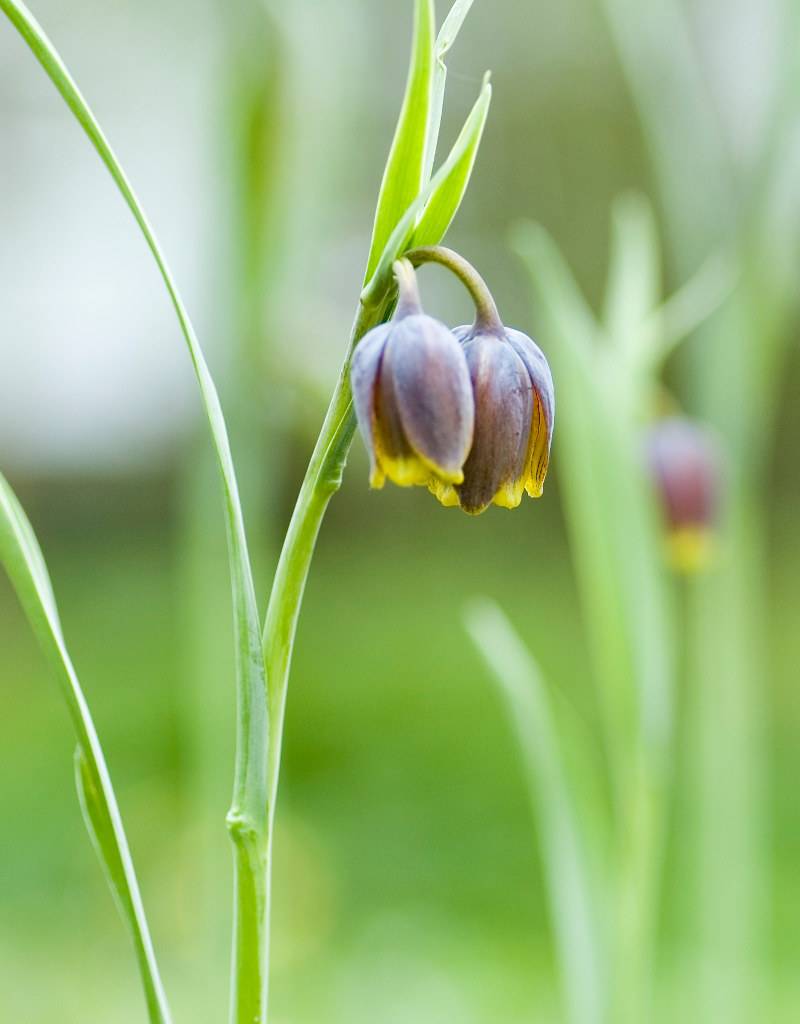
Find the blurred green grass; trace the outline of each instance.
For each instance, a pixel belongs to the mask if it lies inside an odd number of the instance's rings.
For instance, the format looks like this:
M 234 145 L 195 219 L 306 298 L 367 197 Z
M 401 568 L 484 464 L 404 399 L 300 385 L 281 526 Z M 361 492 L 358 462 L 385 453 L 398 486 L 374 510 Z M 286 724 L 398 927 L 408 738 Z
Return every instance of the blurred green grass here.
M 533 828 L 517 757 L 495 693 L 462 635 L 459 612 L 470 594 L 487 593 L 501 599 L 552 679 L 571 681 L 570 700 L 590 714 L 591 688 L 554 489 L 513 516 L 500 510 L 475 520 L 439 507 L 419 491 L 368 493 L 361 452 L 324 529 L 301 623 L 290 697 L 279 837 L 275 949 L 275 1019 L 295 1022 L 380 1020 L 556 1021 L 558 1004 Z M 214 1020 L 210 999 L 224 1000 L 224 958 L 213 971 L 202 959 L 197 907 L 213 895 L 225 909 L 228 881 L 218 877 L 216 895 L 203 890 L 198 859 L 229 856 L 223 822 L 231 765 L 232 714 L 223 713 L 207 768 L 220 779 L 220 803 L 205 810 L 217 824 L 210 851 L 196 842 L 198 797 L 187 764 L 187 738 L 201 693 L 193 693 L 172 645 L 181 621 L 174 486 L 163 480 L 100 485 L 36 487 L 23 492 L 49 559 L 66 629 L 105 743 L 178 1012 Z M 124 934 L 84 834 L 72 787 L 69 732 L 47 674 L 6 584 L 0 586 L 3 705 L 0 786 L 2 844 L 0 989 L 5 1020 L 72 1020 L 140 1020 L 139 996 Z M 773 749 L 776 822 L 775 1021 L 790 1020 L 798 993 L 792 970 L 798 814 L 791 781 L 796 775 L 797 711 L 791 698 L 798 643 L 786 626 L 794 607 L 800 550 L 792 533 L 774 577 L 774 664 L 768 684 L 774 691 Z M 667 900 L 666 1009 L 680 998 L 679 922 L 682 894 L 679 835 L 673 848 Z M 229 612 L 223 575 L 218 608 L 220 643 L 230 643 Z M 219 947 L 227 947 L 228 924 L 223 915 L 215 924 Z M 217 681 L 232 697 L 232 678 Z M 207 980 L 198 993 L 199 965 Z

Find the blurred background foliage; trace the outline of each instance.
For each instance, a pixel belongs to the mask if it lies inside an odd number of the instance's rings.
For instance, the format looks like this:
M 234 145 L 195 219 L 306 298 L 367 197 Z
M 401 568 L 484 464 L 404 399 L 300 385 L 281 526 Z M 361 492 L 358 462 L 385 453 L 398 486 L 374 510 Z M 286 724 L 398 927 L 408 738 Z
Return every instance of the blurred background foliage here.
M 497 694 L 462 630 L 463 603 L 476 593 L 497 597 L 543 668 L 584 716 L 593 715 L 591 663 L 566 540 L 556 467 L 543 501 L 469 520 L 416 492 L 369 493 L 360 442 L 325 525 L 303 612 L 290 694 L 279 832 L 273 965 L 275 1022 L 542 1022 L 563 1019 L 538 850 L 519 759 Z M 0 458 L 35 524 L 50 565 L 65 627 L 109 757 L 177 1019 L 219 1019 L 226 1002 L 230 855 L 223 823 L 232 772 L 233 674 L 221 505 L 188 365 L 162 288 L 113 186 L 25 49 L 5 24 L 0 29 Z M 728 305 L 710 345 L 699 339 L 669 365 L 669 380 L 691 411 L 734 426 L 746 372 L 724 339 L 743 336 L 757 353 L 769 331 L 781 340 L 759 380 L 772 376 L 736 442 L 748 523 L 755 523 L 760 582 L 746 610 L 762 631 L 753 673 L 764 723 L 756 762 L 765 963 L 757 1020 L 796 1021 L 800 1006 L 796 956 L 800 938 L 797 663 L 800 566 L 797 311 L 784 278 L 796 280 L 796 251 L 782 241 L 796 211 L 799 141 L 793 1 L 658 0 L 645 14 L 619 0 L 532 4 L 478 1 L 450 61 L 445 143 L 461 123 L 488 64 L 496 97 L 468 198 L 448 239 L 485 273 L 508 323 L 541 332 L 527 275 L 508 243 L 511 229 L 524 217 L 546 225 L 596 308 L 605 286 L 612 201 L 633 188 L 653 198 L 667 247 L 663 292 L 670 295 L 734 229 L 748 282 L 747 302 Z M 264 600 L 268 577 L 346 340 L 370 231 L 372 208 L 404 81 L 411 5 L 363 1 L 217 4 L 38 1 L 34 8 L 78 78 L 154 220 L 210 357 L 230 419 Z M 70 731 L 9 586 L 0 584 L 0 1017 L 19 1021 L 141 1021 L 142 1007 L 125 937 L 85 836 L 73 792 Z M 661 1020 L 693 1019 L 694 953 L 686 834 L 676 828 L 668 841 L 657 990 Z M 702 119 L 684 116 L 694 80 L 659 33 L 659 16 L 674 6 L 684 13 L 721 146 L 739 181 L 712 215 L 708 198 L 723 192 Z M 461 290 L 433 269 L 420 275 L 426 306 L 452 324 L 470 317 Z M 674 820 L 697 794 L 678 762 Z M 730 702 L 723 688 L 703 714 L 712 731 Z M 693 596 L 686 622 L 702 621 L 703 594 Z M 749 212 L 765 194 L 767 214 Z

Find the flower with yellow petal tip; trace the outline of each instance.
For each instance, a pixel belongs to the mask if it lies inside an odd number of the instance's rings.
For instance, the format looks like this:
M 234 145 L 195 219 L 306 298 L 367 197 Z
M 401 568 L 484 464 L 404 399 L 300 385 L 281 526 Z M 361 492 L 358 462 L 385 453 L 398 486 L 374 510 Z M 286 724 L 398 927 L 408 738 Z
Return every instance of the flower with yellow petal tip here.
M 438 494 L 443 503 L 459 505 L 469 514 L 479 514 L 491 504 L 516 509 L 525 491 L 533 498 L 541 496 L 548 467 L 553 430 L 555 401 L 552 375 L 545 357 L 537 345 L 522 332 L 505 328 L 496 316 L 472 327 L 457 328 L 453 333 L 462 342 L 469 369 L 475 404 L 475 424 L 473 444 L 464 468 L 464 481 Z
M 474 400 L 475 418 L 473 442 L 464 469 L 464 481 L 453 483 L 436 478 L 428 485 L 443 504 L 460 507 L 469 514 L 479 514 L 492 504 L 510 508 L 517 508 L 525 491 L 532 497 L 541 496 L 548 465 L 553 431 L 555 400 L 552 376 L 545 356 L 536 344 L 522 332 L 504 327 L 487 284 L 474 267 L 459 254 L 443 246 L 428 246 L 409 251 L 405 257 L 414 266 L 438 262 L 461 280 L 475 302 L 476 316 L 473 326 L 456 328 L 453 333 L 462 345 L 468 367 Z
M 402 259 L 394 265 L 400 294 L 393 319 L 367 333 L 355 350 L 350 370 L 351 384 L 359 427 L 369 454 L 371 465 L 370 483 L 373 488 L 381 488 L 386 478 L 401 486 L 426 485 L 434 492 L 463 482 L 463 466 L 473 441 L 474 403 L 464 350 L 446 326 L 422 311 L 412 264 Z
M 716 528 L 718 524 L 721 482 L 721 458 L 718 444 L 710 432 L 701 425 L 686 418 L 676 416 L 659 420 L 648 431 L 645 447 L 648 466 L 663 512 L 668 534 L 668 552 L 671 564 L 678 572 L 693 573 L 707 568 L 714 556 Z

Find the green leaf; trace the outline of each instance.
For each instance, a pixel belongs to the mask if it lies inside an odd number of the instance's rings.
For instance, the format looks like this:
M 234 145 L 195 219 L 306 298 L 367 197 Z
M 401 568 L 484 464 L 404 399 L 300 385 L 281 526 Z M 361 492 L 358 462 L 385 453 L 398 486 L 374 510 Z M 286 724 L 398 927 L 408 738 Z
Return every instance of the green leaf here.
M 538 666 L 505 615 L 494 602 L 483 598 L 468 607 L 466 619 L 467 631 L 497 682 L 523 757 L 526 778 L 537 817 L 544 866 L 563 979 L 563 990 L 573 1024 L 598 1024 L 605 1019 L 606 996 L 596 894 L 589 866 L 591 859 L 580 824 L 577 807 L 550 701 L 549 691 Z
M 385 169 L 376 210 L 372 239 L 365 277 L 365 285 L 372 276 L 387 242 L 399 220 L 418 194 L 424 183 L 424 179 L 434 63 L 434 42 L 435 20 L 433 0 L 416 0 L 413 48 L 405 94 L 395 134 Z
M 453 45 L 475 0 L 456 0 L 442 25 L 436 41 L 436 54 L 437 60 L 442 61 Z
M 80 746 L 75 749 L 74 762 L 75 782 L 84 822 L 98 857 L 102 865 L 120 913 L 124 920 L 131 921 L 134 915 L 124 864 L 118 845 L 113 823 L 101 790 L 89 763 Z
M 613 206 L 611 262 L 606 294 L 606 303 L 604 319 L 607 333 L 613 344 L 625 352 L 635 352 L 643 343 L 643 324 L 657 306 L 661 296 L 659 240 L 652 208 L 643 196 L 632 194 L 618 199 Z
M 223 484 L 229 545 L 236 639 L 237 671 L 241 693 L 253 711 L 251 759 L 248 770 L 252 784 L 249 812 L 261 818 L 265 817 L 266 787 L 266 757 L 260 750 L 258 737 L 266 736 L 266 680 L 260 638 L 260 623 L 235 472 L 225 423 L 218 395 L 193 327 L 152 227 L 104 133 L 54 46 L 26 6 L 18 0 L 0 0 L 0 6 L 28 45 L 83 129 L 114 180 L 137 223 L 154 258 L 170 297 L 193 364 L 211 432 Z M 244 782 L 240 779 L 236 788 L 243 792 Z
M 483 132 L 491 99 L 491 87 L 487 76 L 480 94 L 445 162 L 407 210 L 395 228 L 383 251 L 372 275 L 362 294 L 362 302 L 368 306 L 376 306 L 382 301 L 391 284 L 391 269 L 395 260 L 411 246 L 439 244 L 464 196 Z
M 111 781 L 90 711 L 66 647 L 49 577 L 41 551 L 27 517 L 5 478 L 0 473 L 0 561 L 8 573 L 32 628 L 56 675 L 77 737 L 80 772 L 79 790 L 98 854 L 105 867 L 121 912 L 132 933 L 151 1024 L 169 1024 L 170 1014 L 161 982 L 135 873 Z
M 468 121 L 455 147 L 460 154 L 447 178 L 433 191 L 424 208 L 414 233 L 411 245 L 417 247 L 438 244 L 445 235 L 459 208 L 466 192 L 472 172 L 485 125 L 491 94 L 488 73 L 486 74 L 480 102 L 482 114 L 472 124 Z
M 650 347 L 646 355 L 649 363 L 656 371 L 684 340 L 690 336 L 729 300 L 741 278 L 741 271 L 735 256 L 730 250 L 724 249 L 709 257 L 692 277 L 650 314 L 643 327 L 643 337 Z
M 444 58 L 452 47 L 475 0 L 456 0 L 443 24 L 436 41 L 431 105 L 425 163 L 424 182 L 427 183 L 432 173 L 440 130 L 446 84 L 447 70 Z
M 661 532 L 650 486 L 642 470 L 640 423 L 636 415 L 643 402 L 637 390 L 644 382 L 625 373 L 630 365 L 606 344 L 570 270 L 552 239 L 539 226 L 529 225 L 516 233 L 515 244 L 531 274 L 541 323 L 539 333 L 552 367 L 560 397 L 555 464 L 559 471 L 577 575 L 593 645 L 605 715 L 607 750 L 613 761 L 618 785 L 627 786 L 638 748 L 646 748 L 656 764 L 664 754 L 671 735 L 674 671 L 673 622 L 664 579 Z

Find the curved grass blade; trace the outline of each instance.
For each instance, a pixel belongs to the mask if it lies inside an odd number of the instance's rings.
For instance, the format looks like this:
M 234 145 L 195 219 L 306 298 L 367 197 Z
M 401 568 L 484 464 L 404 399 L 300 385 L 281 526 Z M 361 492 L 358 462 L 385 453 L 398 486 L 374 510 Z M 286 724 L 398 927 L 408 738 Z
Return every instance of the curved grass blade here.
M 19 32 L 85 132 L 115 182 L 138 225 L 155 260 L 174 307 L 193 364 L 212 435 L 224 491 L 236 642 L 237 713 L 237 750 L 233 801 L 227 824 L 236 848 L 236 885 L 242 906 L 236 916 L 234 961 L 235 989 L 245 1003 L 233 1009 L 234 1019 L 261 1021 L 265 1013 L 267 941 L 262 847 L 266 845 L 267 807 L 268 712 L 265 669 L 260 638 L 260 623 L 233 460 L 219 397 L 191 322 L 153 230 L 121 166 L 91 110 L 48 36 L 21 0 L 0 0 L 0 8 Z
M 452 47 L 475 0 L 456 0 L 447 16 L 437 37 L 435 49 L 435 63 L 433 77 L 431 107 L 426 154 L 424 181 L 426 184 L 432 173 L 439 136 L 446 84 L 447 70 L 444 58 Z
M 113 788 L 91 714 L 66 647 L 49 577 L 42 554 L 26 515 L 5 478 L 0 473 L 0 558 L 18 595 L 29 622 L 56 674 L 78 740 L 79 793 L 86 818 L 100 858 L 104 865 L 119 908 L 132 934 L 151 1024 L 169 1024 L 171 1017 L 161 981 L 137 881 Z
M 438 244 L 442 239 L 464 196 L 488 114 L 492 91 L 487 75 L 479 96 L 445 162 L 407 210 L 393 231 L 376 266 L 375 271 L 362 293 L 362 303 L 367 306 L 376 306 L 382 302 L 391 284 L 391 270 L 393 262 L 411 246 Z
M 26 6 L 18 0 L 0 0 L 0 7 L 18 30 L 86 133 L 113 178 L 138 224 L 153 255 L 171 299 L 193 363 L 216 449 L 224 486 L 231 553 L 238 645 L 243 671 L 259 679 L 263 690 L 263 664 L 260 654 L 260 628 L 254 588 L 247 555 L 247 547 L 233 462 L 219 398 L 192 324 L 152 228 L 125 174 L 88 105 L 51 42 Z
M 540 669 L 499 606 L 486 598 L 472 603 L 467 610 L 465 627 L 499 686 L 523 758 L 526 778 L 538 820 L 538 827 L 569 1019 L 574 1024 L 602 1024 L 606 999 L 600 937 L 598 928 L 596 898 L 589 868 L 590 859 L 581 829 L 573 793 L 551 707 L 549 693 Z
M 433 0 L 416 0 L 413 48 L 405 94 L 379 194 L 365 279 L 365 283 L 371 278 L 387 242 L 399 220 L 423 187 L 426 162 L 426 149 L 429 131 L 434 61 L 434 42 L 435 20 Z

